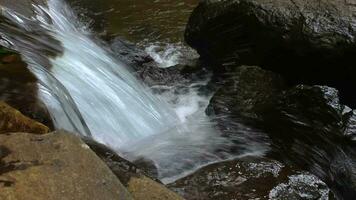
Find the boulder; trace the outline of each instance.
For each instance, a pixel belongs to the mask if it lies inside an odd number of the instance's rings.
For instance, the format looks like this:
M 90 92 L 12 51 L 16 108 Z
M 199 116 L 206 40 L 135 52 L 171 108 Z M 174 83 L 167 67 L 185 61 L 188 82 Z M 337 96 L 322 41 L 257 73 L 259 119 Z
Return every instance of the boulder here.
M 57 132 L 44 135 L 36 135 L 24 133 L 16 133 L 0 135 L 1 146 L 0 155 L 0 199 L 35 200 L 79 199 L 84 200 L 100 199 L 105 200 L 119 199 L 121 200 L 132 199 L 130 195 L 122 184 L 110 170 L 95 154 L 87 145 L 74 135 L 62 132 Z
M 277 0 L 273 1 L 265 0 L 203 0 L 194 11 L 187 26 L 185 36 L 187 43 L 198 50 L 203 60 L 207 60 L 217 72 L 222 72 L 242 64 L 249 65 L 257 65 L 281 74 L 285 76 L 290 83 L 297 83 L 327 85 L 338 88 L 344 101 L 355 107 L 356 97 L 354 93 L 356 83 L 353 77 L 356 69 L 349 64 L 353 62 L 353 56 L 356 52 L 355 34 L 356 26 L 356 19 L 354 14 L 356 10 L 356 0 L 314 0 L 310 1 L 300 0 Z
M 11 107 L 5 103 L 0 101 L 0 135 L 1 133 L 14 132 L 27 132 L 40 134 L 44 134 L 49 132 L 49 128 L 44 125 L 29 118 L 25 116 L 17 110 Z
M 235 199 L 247 200 L 252 199 L 271 199 L 275 200 L 292 199 L 327 199 L 330 193 L 328 187 L 321 180 L 307 172 L 287 167 L 277 161 L 268 159 L 248 157 L 242 160 L 229 161 L 212 165 L 205 167 L 190 175 L 167 186 L 180 194 L 188 200 L 197 200 L 220 199 L 230 200 Z

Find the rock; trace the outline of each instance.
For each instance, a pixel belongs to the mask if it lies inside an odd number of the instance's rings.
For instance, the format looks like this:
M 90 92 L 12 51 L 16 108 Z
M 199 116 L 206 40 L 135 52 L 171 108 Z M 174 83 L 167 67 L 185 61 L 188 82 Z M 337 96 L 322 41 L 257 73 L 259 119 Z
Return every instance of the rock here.
M 144 158 L 134 162 L 134 164 L 124 159 L 119 156 L 113 151 L 104 145 L 96 143 L 96 142 L 86 138 L 86 142 L 90 147 L 109 167 L 115 175 L 116 175 L 131 194 L 135 200 L 178 200 L 182 199 L 180 196 L 173 192 L 168 189 L 158 181 L 155 177 L 157 172 L 147 171 L 145 168 L 141 169 L 142 163 L 147 166 L 147 161 L 143 162 Z
M 311 172 L 325 182 L 339 199 L 352 199 L 356 198 L 356 154 L 352 149 L 356 146 L 350 139 L 350 134 L 347 127 L 352 128 L 352 120 L 350 120 L 350 109 L 342 105 L 339 99 L 337 90 L 329 87 L 321 86 L 310 86 L 300 85 L 285 92 L 276 103 L 276 105 L 266 112 L 263 121 L 263 125 L 273 142 L 274 152 L 277 152 L 274 157 L 296 165 Z
M 35 120 L 44 124 L 52 129 L 53 129 L 53 125 L 51 117 L 45 105 L 39 100 L 38 95 L 38 87 L 37 78 L 31 73 L 27 67 L 26 63 L 23 62 L 18 54 L 12 53 L 8 53 L 5 55 L 0 55 L 0 101 L 3 101 L 15 108 L 25 115 Z
M 234 71 L 229 73 L 222 85 L 211 100 L 210 105 L 207 112 L 211 114 L 222 115 L 233 114 L 237 114 L 245 117 L 257 119 L 262 112 L 269 106 L 275 102 L 279 93 L 286 87 L 282 78 L 278 75 L 255 66 L 241 66 Z
M 49 128 L 44 125 L 29 118 L 25 116 L 15 109 L 11 107 L 5 103 L 0 101 L 0 135 L 1 133 L 14 132 L 27 132 L 40 134 L 44 134 L 49 132 Z
M 105 200 L 120 199 L 124 200 L 132 198 L 125 188 L 105 164 L 91 151 L 89 147 L 78 138 L 71 134 L 61 132 L 57 132 L 41 136 L 24 133 L 17 133 L 0 135 L 1 146 L 0 157 L 0 199 L 20 199 L 33 200 L 62 199 L 85 200 L 100 199 Z
M 122 38 L 118 37 L 116 37 L 110 41 L 110 46 L 113 51 L 120 61 L 121 61 L 136 69 L 136 70 L 140 68 L 143 64 L 153 62 L 153 60 L 145 51 L 134 44 Z
M 257 65 L 281 74 L 285 76 L 290 83 L 303 83 L 313 85 L 327 85 L 338 88 L 344 101 L 349 105 L 355 106 L 356 95 L 354 93 L 356 83 L 353 77 L 356 70 L 348 64 L 353 62 L 353 56 L 356 52 L 355 44 L 356 19 L 354 14 L 356 10 L 356 0 L 345 1 L 341 0 L 315 0 L 311 1 L 299 0 L 277 0 L 273 1 L 265 0 L 202 0 L 189 19 L 185 35 L 187 43 L 197 50 L 203 59 L 214 66 L 215 71 L 220 73 L 241 64 L 250 65 Z
M 329 189 L 325 184 L 316 177 L 304 171 L 301 171 L 287 167 L 277 161 L 267 159 L 250 157 L 243 160 L 228 161 L 223 163 L 214 164 L 201 169 L 193 174 L 175 182 L 169 185 L 170 188 L 176 191 L 188 200 L 197 200 L 220 199 L 228 200 L 239 199 L 243 200 L 254 199 L 271 199 L 275 200 L 280 199 L 305 199 L 325 199 L 329 194 Z
M 242 67 L 237 69 L 232 74 L 215 95 L 209 105 L 208 113 L 216 113 L 214 119 L 219 129 L 224 135 L 241 137 L 241 132 L 246 132 L 242 138 L 254 138 L 256 131 L 251 132 L 248 128 L 242 129 L 240 124 L 256 129 L 261 134 L 268 135 L 272 150 L 269 154 L 270 157 L 285 163 L 290 163 L 315 175 L 326 183 L 339 199 L 352 199 L 356 197 L 356 167 L 356 153 L 352 150 L 355 146 L 354 142 L 355 118 L 354 111 L 341 103 L 337 89 L 324 86 L 315 86 L 299 85 L 289 89 L 281 84 L 271 84 L 268 80 L 280 80 L 278 79 L 261 79 L 262 75 L 269 77 L 275 77 L 268 73 L 255 67 Z
M 183 198 L 166 188 L 150 179 L 146 177 L 132 177 L 128 183 L 128 190 L 132 195 L 135 200 L 146 200 L 148 199 L 153 200 L 183 200 Z
M 156 178 L 157 169 L 155 169 L 155 172 L 151 173 L 140 165 L 141 164 L 137 162 L 133 163 L 121 157 L 116 153 L 108 147 L 102 144 L 96 142 L 91 139 L 87 138 L 84 141 L 108 166 L 126 187 L 127 186 L 129 181 L 132 177 L 138 177 L 147 176 L 158 181 Z

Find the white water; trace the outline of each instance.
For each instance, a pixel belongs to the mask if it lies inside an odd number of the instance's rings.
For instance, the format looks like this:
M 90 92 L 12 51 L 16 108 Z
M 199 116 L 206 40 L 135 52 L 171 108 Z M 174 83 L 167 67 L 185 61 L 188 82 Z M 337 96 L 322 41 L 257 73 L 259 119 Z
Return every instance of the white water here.
M 33 20 L 45 30 L 62 45 L 62 55 L 49 59 L 51 67 L 45 66 L 36 59 L 36 49 L 28 49 L 13 42 L 14 48 L 20 52 L 34 74 L 41 80 L 40 89 L 40 96 L 49 109 L 55 124 L 56 128 L 74 131 L 82 135 L 91 136 L 96 140 L 109 146 L 125 157 L 131 160 L 142 157 L 154 161 L 159 173 L 159 177 L 166 183 L 171 182 L 207 164 L 234 158 L 245 155 L 261 155 L 269 146 L 265 143 L 254 143 L 252 137 L 243 137 L 246 133 L 240 135 L 236 132 L 235 136 L 239 141 L 242 150 L 231 155 L 230 151 L 236 144 L 229 138 L 222 137 L 215 129 L 204 111 L 209 101 L 209 97 L 199 95 L 196 85 L 205 85 L 206 81 L 183 86 L 189 90 L 181 94 L 174 86 L 159 95 L 153 95 L 151 91 L 136 80 L 125 65 L 111 56 L 108 50 L 95 41 L 85 27 L 76 18 L 70 9 L 58 0 L 49 0 L 47 8 L 36 6 L 37 16 Z M 26 26 L 24 18 L 10 10 L 6 10 L 7 16 L 28 31 L 32 27 Z M 176 62 L 176 57 L 159 58 L 170 65 Z M 168 54 L 176 55 L 174 50 L 170 49 Z M 27 46 L 31 46 L 31 41 L 26 41 Z M 12 38 L 8 37 L 9 42 Z

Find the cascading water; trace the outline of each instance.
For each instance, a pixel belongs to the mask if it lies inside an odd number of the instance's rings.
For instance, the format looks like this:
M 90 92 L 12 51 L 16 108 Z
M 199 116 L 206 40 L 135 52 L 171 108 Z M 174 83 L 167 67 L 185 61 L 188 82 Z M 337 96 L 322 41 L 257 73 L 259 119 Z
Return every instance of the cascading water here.
M 94 40 L 89 31 L 78 21 L 73 13 L 63 2 L 56 0 L 49 0 L 47 6 L 33 5 L 36 12 L 35 17 L 29 19 L 9 9 L 2 9 L 7 21 L 0 24 L 1 37 L 6 40 L 12 48 L 20 52 L 30 69 L 40 79 L 40 97 L 50 111 L 56 128 L 73 131 L 85 136 L 91 136 L 96 140 L 106 144 L 122 155 L 131 160 L 142 157 L 152 160 L 155 164 L 159 173 L 159 178 L 165 182 L 171 182 L 207 164 L 250 154 L 261 154 L 269 147 L 265 137 L 252 130 L 244 130 L 242 135 L 237 134 L 233 137 L 240 142 L 239 152 L 231 153 L 230 151 L 236 144 L 230 139 L 220 136 L 204 112 L 209 100 L 208 97 L 199 95 L 194 84 L 185 86 L 189 91 L 178 95 L 173 91 L 177 88 L 173 87 L 160 95 L 155 95 L 138 81 L 134 77 L 126 66 L 111 55 L 110 51 Z M 50 35 L 51 41 L 44 35 Z M 257 144 L 254 140 L 263 142 Z M 53 53 L 44 53 L 49 51 Z

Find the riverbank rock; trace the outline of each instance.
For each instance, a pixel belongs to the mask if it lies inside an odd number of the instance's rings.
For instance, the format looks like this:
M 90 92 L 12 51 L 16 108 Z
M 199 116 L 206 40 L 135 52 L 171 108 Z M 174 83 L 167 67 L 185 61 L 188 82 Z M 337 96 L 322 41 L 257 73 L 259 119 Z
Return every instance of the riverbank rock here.
M 304 171 L 288 168 L 278 161 L 266 159 L 249 157 L 242 160 L 230 161 L 211 165 L 201 169 L 193 174 L 175 182 L 168 186 L 180 194 L 188 200 L 197 200 L 220 199 L 228 200 L 237 199 L 245 200 L 254 199 L 271 199 L 275 200 L 290 199 L 311 199 L 326 199 L 329 195 L 329 189 L 323 182 L 316 177 Z
M 125 188 L 110 170 L 90 149 L 87 145 L 74 135 L 62 132 L 57 132 L 44 135 L 36 135 L 24 133 L 16 133 L 0 135 L 0 199 L 35 200 L 79 199 L 84 200 L 100 199 L 105 200 L 119 199 L 121 200 L 132 199 L 130 195 Z
M 25 116 L 17 110 L 11 107 L 7 104 L 3 102 L 0 101 L 0 134 L 2 133 L 15 132 L 27 132 L 40 134 L 44 134 L 49 132 L 49 128 L 44 125 L 29 118 Z
M 353 56 L 356 52 L 355 33 L 356 27 L 355 23 L 356 1 L 352 0 L 315 0 L 311 1 L 295 0 L 278 0 L 274 1 L 260 0 L 245 0 L 233 1 L 203 0 L 192 14 L 186 29 L 185 37 L 188 44 L 197 49 L 203 60 L 212 63 L 216 72 L 220 73 L 241 64 L 252 65 L 257 65 L 284 75 L 289 82 L 296 83 L 327 85 L 338 88 L 344 101 L 349 105 L 355 106 L 356 96 L 354 92 L 356 84 L 353 77 L 356 70 L 348 64 L 353 62 Z
M 181 200 L 182 198 L 178 195 L 172 191 L 168 189 L 155 178 L 158 172 L 154 166 L 149 167 L 146 160 L 144 164 L 143 161 L 133 162 L 138 164 L 137 165 L 130 162 L 124 159 L 119 156 L 113 151 L 104 145 L 98 143 L 89 139 L 84 140 L 90 147 L 107 165 L 111 170 L 119 179 L 127 189 L 135 200 Z M 143 167 L 142 162 L 144 165 Z

